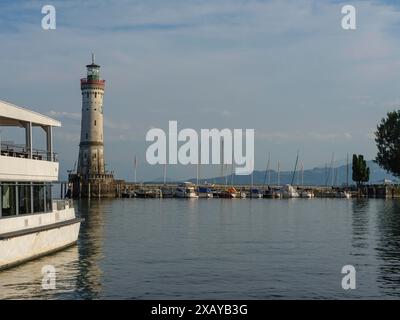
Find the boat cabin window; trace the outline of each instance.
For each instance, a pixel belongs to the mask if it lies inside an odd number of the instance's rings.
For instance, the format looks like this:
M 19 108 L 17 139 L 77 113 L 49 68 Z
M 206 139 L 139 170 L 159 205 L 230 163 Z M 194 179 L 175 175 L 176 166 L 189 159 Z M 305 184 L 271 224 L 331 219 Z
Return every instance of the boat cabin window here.
M 51 183 L 11 182 L 0 182 L 0 217 L 4 217 L 27 214 L 51 212 L 53 203 L 52 200 L 52 187 Z
M 45 210 L 45 186 L 42 184 L 34 184 L 33 187 L 33 212 L 35 213 L 44 212 Z
M 17 213 L 16 191 L 16 187 L 15 184 L 7 184 L 3 183 L 1 186 L 1 208 L 0 215 L 4 217 L 16 215 Z
M 23 183 L 18 183 L 18 187 L 17 185 L 18 191 L 18 213 L 21 214 L 28 214 L 32 212 L 31 209 L 31 184 L 29 183 L 25 183 L 21 182 Z
M 52 186 L 50 184 L 46 184 L 45 187 L 45 212 L 48 212 L 52 211 Z

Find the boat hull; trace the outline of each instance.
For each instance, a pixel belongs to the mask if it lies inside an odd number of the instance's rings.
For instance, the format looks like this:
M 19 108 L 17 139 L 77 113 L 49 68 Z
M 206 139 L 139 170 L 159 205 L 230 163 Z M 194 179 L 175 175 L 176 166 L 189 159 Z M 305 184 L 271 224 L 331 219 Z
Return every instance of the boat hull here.
M 195 193 L 187 193 L 185 197 L 188 198 L 199 198 L 199 196 Z
M 198 194 L 199 198 L 213 198 L 213 193 L 200 193 Z
M 67 225 L 55 227 L 51 229 L 26 234 L 19 236 L 7 237 L 0 239 L 0 270 L 14 266 L 25 262 L 51 253 L 63 249 L 76 243 L 78 237 L 80 226 L 80 220 L 74 220 L 74 222 Z
M 225 198 L 232 199 L 236 198 L 236 194 L 235 193 L 223 192 L 221 193 L 220 193 L 219 197 L 221 198 Z
M 336 198 L 340 198 L 349 199 L 351 198 L 351 194 L 347 192 L 339 192 L 341 193 L 337 193 L 335 196 Z
M 290 198 L 298 198 L 300 197 L 298 193 L 294 192 L 283 192 L 282 197 L 287 199 Z
M 36 258 L 62 249 L 72 245 L 77 242 L 82 219 L 75 216 L 75 212 L 73 207 L 65 206 L 67 207 L 47 213 L 6 217 L 0 218 L 0 270 L 11 267 Z

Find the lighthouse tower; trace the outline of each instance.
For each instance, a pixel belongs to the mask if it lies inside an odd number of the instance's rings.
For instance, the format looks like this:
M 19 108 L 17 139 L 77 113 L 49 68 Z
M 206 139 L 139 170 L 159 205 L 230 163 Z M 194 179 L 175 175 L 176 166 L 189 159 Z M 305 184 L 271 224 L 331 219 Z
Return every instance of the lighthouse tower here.
M 78 164 L 76 172 L 70 170 L 68 182 L 68 190 L 67 194 L 74 198 L 107 197 L 115 197 L 116 193 L 116 184 L 114 179 L 113 172 L 106 172 L 105 167 L 104 152 L 103 112 L 103 100 L 105 85 L 105 80 L 100 79 L 100 66 L 95 63 L 94 55 L 92 55 L 92 63 L 86 66 L 87 70 L 87 77 L 81 80 L 82 106 L 81 133 L 79 148 Z
M 95 63 L 94 54 L 92 54 L 92 63 L 86 66 L 87 70 L 87 77 L 81 80 L 82 104 L 81 135 L 79 147 L 79 153 L 77 173 L 82 177 L 88 179 L 95 176 L 99 177 L 105 174 L 104 152 L 103 133 L 103 100 L 105 85 L 105 80 L 100 80 L 100 66 Z

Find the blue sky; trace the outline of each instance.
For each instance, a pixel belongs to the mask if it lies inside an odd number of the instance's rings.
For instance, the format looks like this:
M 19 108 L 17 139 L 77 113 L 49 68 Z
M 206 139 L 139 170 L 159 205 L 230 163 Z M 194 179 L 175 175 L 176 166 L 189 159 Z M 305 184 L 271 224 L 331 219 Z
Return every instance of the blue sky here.
M 118 177 L 132 179 L 132 160 L 135 153 L 139 159 L 138 179 L 152 180 L 162 176 L 162 168 L 145 165 L 146 131 L 153 127 L 168 128 L 168 120 L 177 120 L 179 128 L 254 128 L 256 133 L 256 169 L 264 169 L 268 151 L 274 164 L 279 160 L 284 171 L 292 169 L 298 149 L 306 169 L 329 162 L 333 151 L 337 160 L 345 159 L 347 153 L 364 153 L 369 160 L 377 153 L 372 135 L 376 125 L 385 114 L 399 105 L 400 45 L 398 41 L 400 26 L 400 12 L 396 1 L 341 1 L 299 0 L 243 1 L 228 0 L 114 1 L 70 1 L 1 1 L 0 6 L 0 60 L 2 75 L 0 82 L 0 98 L 50 115 L 62 121 L 63 127 L 56 131 L 56 147 L 59 152 L 63 172 L 73 167 L 78 153 L 81 102 L 79 79 L 85 76 L 85 66 L 90 60 L 90 53 L 94 51 L 107 87 L 104 104 L 105 119 L 105 146 L 107 169 L 113 169 Z M 357 8 L 357 31 L 346 31 L 341 28 L 341 6 L 350 2 Z M 57 30 L 44 32 L 41 27 L 41 7 L 46 4 L 55 5 L 57 12 Z M 196 175 L 194 166 L 170 166 L 168 176 L 182 179 Z M 219 167 L 201 168 L 204 177 L 219 174 Z

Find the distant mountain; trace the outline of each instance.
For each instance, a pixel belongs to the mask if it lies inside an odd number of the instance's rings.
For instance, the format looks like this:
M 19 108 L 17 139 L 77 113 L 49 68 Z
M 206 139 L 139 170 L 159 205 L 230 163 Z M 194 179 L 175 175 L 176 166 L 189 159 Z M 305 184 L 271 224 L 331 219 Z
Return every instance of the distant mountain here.
M 318 167 L 304 171 L 303 173 L 304 185 L 333 185 L 341 185 L 346 183 L 346 177 L 347 165 L 342 165 L 333 169 L 322 167 Z M 392 175 L 388 173 L 371 160 L 366 162 L 370 170 L 370 179 L 369 184 L 378 183 L 386 179 L 397 181 L 397 179 Z M 231 174 L 227 177 L 218 177 L 205 179 L 201 179 L 201 182 L 207 181 L 209 183 L 225 184 L 226 180 L 230 185 L 232 178 Z M 289 184 L 292 182 L 293 172 L 291 171 L 281 171 L 280 176 L 280 184 Z M 241 176 L 233 175 L 233 184 L 251 184 L 251 176 Z M 253 176 L 254 184 L 263 184 L 265 177 L 265 171 L 254 171 Z M 270 175 L 270 181 L 272 185 L 277 183 L 277 171 L 271 169 L 266 176 L 266 184 L 268 184 L 268 176 Z M 300 184 L 301 182 L 300 171 L 297 171 L 294 180 L 294 184 Z M 352 180 L 352 168 L 350 163 L 348 175 L 350 184 L 355 184 Z M 189 181 L 195 182 L 196 178 Z
M 164 182 L 164 178 L 163 177 L 160 177 L 156 178 L 152 180 L 146 180 L 145 183 L 163 184 L 162 183 Z M 175 179 L 171 179 L 167 177 L 166 179 L 166 183 L 172 184 L 173 183 L 177 183 L 177 180 Z

